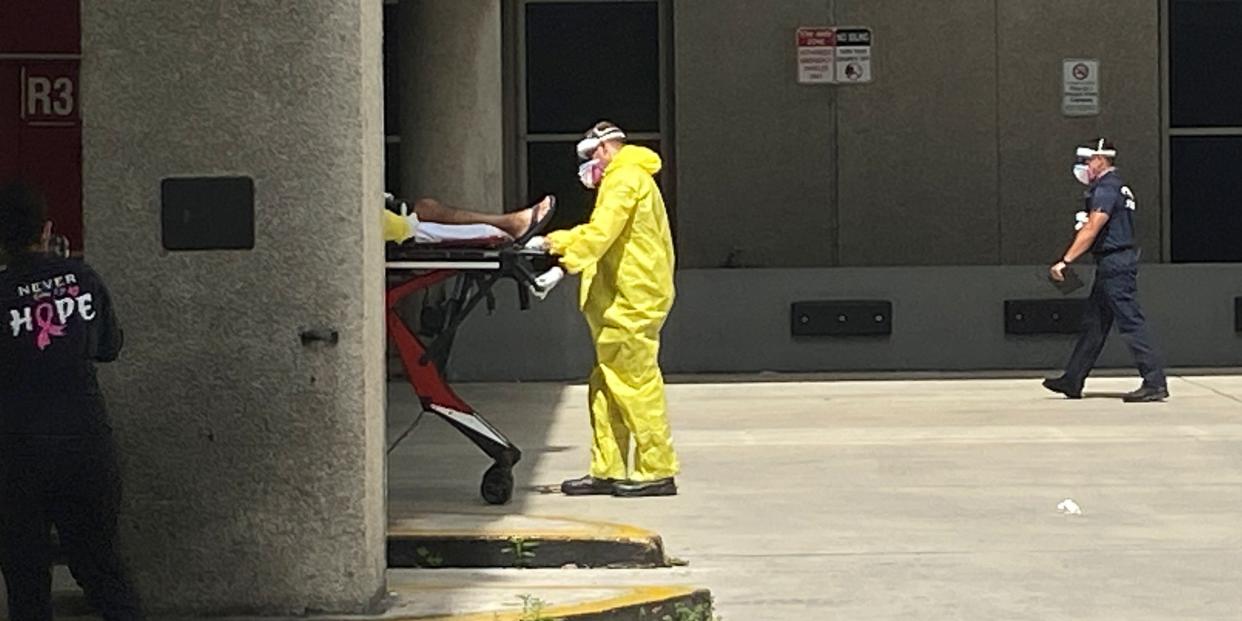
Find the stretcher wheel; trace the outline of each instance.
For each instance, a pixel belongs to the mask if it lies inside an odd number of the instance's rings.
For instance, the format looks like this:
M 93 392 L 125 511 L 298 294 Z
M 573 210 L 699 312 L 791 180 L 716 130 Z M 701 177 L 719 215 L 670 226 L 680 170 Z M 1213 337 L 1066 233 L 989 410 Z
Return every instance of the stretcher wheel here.
M 514 480 L 511 467 L 498 464 L 494 464 L 485 472 L 481 486 L 481 494 L 485 501 L 493 505 L 502 505 L 508 503 L 511 499 L 514 487 Z

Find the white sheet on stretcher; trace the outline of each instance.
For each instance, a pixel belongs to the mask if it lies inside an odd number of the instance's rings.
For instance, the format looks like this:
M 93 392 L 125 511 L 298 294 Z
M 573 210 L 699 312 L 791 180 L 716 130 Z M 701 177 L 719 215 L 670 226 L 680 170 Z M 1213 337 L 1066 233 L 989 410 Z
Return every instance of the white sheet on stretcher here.
M 430 244 L 458 241 L 468 241 L 492 239 L 498 238 L 511 239 L 509 235 L 501 229 L 487 224 L 471 224 L 461 225 L 419 222 L 414 235 L 415 243 Z

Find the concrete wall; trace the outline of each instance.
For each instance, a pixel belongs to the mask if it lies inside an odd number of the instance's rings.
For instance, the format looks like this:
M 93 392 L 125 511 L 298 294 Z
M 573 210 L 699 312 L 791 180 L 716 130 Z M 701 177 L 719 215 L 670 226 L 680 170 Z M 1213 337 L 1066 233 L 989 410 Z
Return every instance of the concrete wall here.
M 434 197 L 451 205 L 488 212 L 504 211 L 504 123 L 502 63 L 502 6 L 495 0 L 409 0 L 400 3 L 399 14 L 402 43 L 401 82 L 401 176 L 403 192 L 408 198 Z
M 1004 300 L 1060 297 L 1042 278 L 1044 266 L 729 270 L 682 270 L 678 276 L 679 297 L 664 333 L 662 367 L 669 373 L 807 372 L 830 371 L 949 371 L 1015 369 L 1045 370 L 1059 368 L 1068 357 L 1074 338 L 1063 336 L 1019 337 L 1004 335 Z M 462 328 L 452 365 L 455 380 L 520 380 L 584 378 L 593 356 L 586 328 L 575 306 L 574 280 L 525 313 L 519 313 L 510 287 L 501 287 L 496 316 L 475 315 Z M 1145 266 L 1140 278 L 1140 297 L 1159 343 L 1172 366 L 1242 366 L 1242 336 L 1234 331 L 1233 299 L 1242 295 L 1242 266 L 1151 266 Z M 794 339 L 790 334 L 790 304 L 798 300 L 887 299 L 894 303 L 894 333 L 888 338 L 834 339 Z M 1105 367 L 1132 367 L 1124 342 L 1114 334 L 1100 362 Z M 516 356 L 496 352 L 523 352 Z
M 1113 137 L 1120 151 L 1119 170 L 1138 198 L 1137 223 L 1146 261 L 1163 259 L 1161 242 L 1164 205 L 1161 190 L 1159 3 L 1124 0 L 1084 3 L 1067 0 L 1000 0 L 998 13 L 1000 74 L 999 95 L 1001 262 L 1010 264 L 1048 259 L 1065 244 L 1071 231 L 1063 225 L 1076 209 L 1082 189 L 1068 176 L 1072 161 L 1066 147 L 1099 135 Z M 1102 115 L 1074 120 L 1060 115 L 1062 80 L 1060 73 L 1061 58 L 1101 58 Z M 1105 29 L 1097 26 L 1106 23 L 1119 25 Z
M 1161 243 L 1159 29 L 1157 3 L 1114 0 L 1084 4 L 1067 0 L 1028 2 L 1021 0 L 853 0 L 774 2 L 729 0 L 721 2 L 679 2 L 675 8 L 679 251 L 682 266 L 824 267 L 839 266 L 1024 264 L 1055 256 L 1069 240 L 1082 188 L 1068 175 L 1074 146 L 1100 134 L 1114 138 L 1122 151 L 1120 166 L 1140 200 L 1140 230 L 1149 260 L 1159 258 Z M 850 86 L 796 85 L 794 31 L 798 25 L 864 25 L 874 29 L 874 84 Z M 1062 58 L 1089 57 L 1101 59 L 1103 114 L 1074 120 L 1061 115 Z
M 831 24 L 831 3 L 820 0 L 789 0 L 778 2 L 759 0 L 680 0 L 674 5 L 675 39 L 677 226 L 681 265 L 688 267 L 834 265 L 837 235 L 835 207 L 835 94 L 831 88 L 811 88 L 796 84 L 795 31 L 800 24 Z
M 840 240 L 842 265 L 889 265 L 996 264 L 998 257 L 996 183 L 996 36 L 993 0 L 962 0 L 914 3 L 888 0 L 866 2 L 842 0 L 837 7 L 837 23 L 872 27 L 874 84 L 840 88 Z
M 1121 171 L 1139 198 L 1139 225 L 1145 261 L 1162 259 L 1159 1 L 995 0 L 677 0 L 673 7 L 677 236 L 680 268 L 678 305 L 667 330 L 666 365 L 673 372 L 992 369 L 1056 367 L 1068 353 L 1068 338 L 1014 339 L 1002 335 L 1004 298 L 1055 295 L 1039 275 L 1070 241 L 1083 190 L 1069 174 L 1074 146 L 1102 134 L 1119 143 Z M 590 348 L 569 294 L 562 292 L 520 317 L 503 302 L 496 319 L 473 318 L 463 330 L 456 367 L 462 378 L 517 379 L 579 377 L 590 362 Z M 1229 267 L 1152 266 L 1143 273 L 1143 294 L 1174 365 L 1242 365 L 1229 304 L 1237 292 L 1239 271 Z M 795 28 L 820 25 L 869 26 L 874 32 L 874 83 L 854 86 L 797 85 Z M 888 340 L 795 342 L 788 335 L 789 302 L 816 297 L 879 297 L 897 304 L 897 332 Z M 1062 60 L 1081 57 L 1101 60 L 1102 114 L 1074 119 L 1062 115 Z M 1105 355 L 1104 364 L 1128 365 L 1127 353 L 1115 343 Z M 520 359 L 496 352 L 526 351 Z M 715 270 L 721 266 L 771 269 Z
M 366 0 L 183 2 L 83 2 L 84 202 L 90 259 L 109 282 L 128 341 L 121 360 L 102 374 L 122 451 L 126 491 L 121 537 L 137 583 L 151 611 L 199 614 L 230 612 L 295 614 L 310 610 L 360 612 L 373 606 L 385 588 L 385 491 L 382 350 L 382 258 L 378 214 L 383 166 L 380 67 L 380 3 Z M 171 253 L 161 250 L 160 179 L 188 175 L 249 175 L 256 181 L 256 247 L 251 251 Z M 320 327 L 338 329 L 339 345 L 303 347 L 300 330 Z
M 904 0 L 678 0 L 674 6 L 679 300 L 666 332 L 665 365 L 670 372 L 1040 369 L 1062 365 L 1070 346 L 1070 338 L 1017 339 L 1003 335 L 1003 303 L 1006 298 L 1056 296 L 1040 275 L 1069 242 L 1083 189 L 1069 174 L 1074 146 L 1098 135 L 1111 136 L 1121 148 L 1120 168 L 1139 198 L 1139 226 L 1145 261 L 1161 260 L 1160 100 L 1159 3 L 1109 0 L 1085 4 L 1071 0 L 936 0 L 921 3 Z M 590 348 L 570 294 L 562 291 L 521 317 L 502 301 L 498 318 L 474 318 L 464 327 L 455 368 L 462 379 L 522 379 L 580 377 L 591 360 Z M 1226 266 L 1150 266 L 1143 272 L 1143 297 L 1174 365 L 1239 365 L 1242 357 L 1230 310 L 1242 271 Z M 795 28 L 834 24 L 872 27 L 874 83 L 854 86 L 803 86 L 796 84 Z M 788 334 L 789 303 L 802 299 L 860 297 L 893 299 L 898 317 L 892 339 L 795 342 Z M 1102 115 L 1073 119 L 1062 114 L 1062 60 L 1083 57 L 1101 60 Z M 1114 342 L 1101 362 L 1106 365 L 1129 365 L 1127 352 Z M 720 266 L 775 269 L 718 270 Z M 496 353 L 526 351 L 521 358 Z

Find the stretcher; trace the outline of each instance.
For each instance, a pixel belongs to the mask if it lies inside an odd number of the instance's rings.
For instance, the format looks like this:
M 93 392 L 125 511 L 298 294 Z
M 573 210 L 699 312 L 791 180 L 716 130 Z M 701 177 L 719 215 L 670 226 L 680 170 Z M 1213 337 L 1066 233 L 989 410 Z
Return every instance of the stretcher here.
M 488 504 L 505 504 L 511 499 L 514 487 L 513 468 L 522 457 L 521 450 L 476 410 L 452 390 L 446 378 L 447 367 L 456 333 L 464 320 L 482 304 L 490 311 L 495 309 L 494 287 L 505 279 L 516 283 L 520 308 L 527 311 L 537 276 L 555 264 L 555 260 L 544 251 L 523 248 L 527 235 L 517 241 L 504 236 L 435 244 L 416 244 L 390 245 L 386 252 L 386 270 L 389 282 L 386 297 L 386 320 L 389 337 L 397 349 L 407 379 L 420 401 L 423 413 L 432 412 L 463 434 L 494 461 L 484 473 L 480 488 L 481 495 Z M 423 309 L 417 334 L 397 312 L 401 301 L 432 286 L 451 281 L 449 295 L 440 303 Z

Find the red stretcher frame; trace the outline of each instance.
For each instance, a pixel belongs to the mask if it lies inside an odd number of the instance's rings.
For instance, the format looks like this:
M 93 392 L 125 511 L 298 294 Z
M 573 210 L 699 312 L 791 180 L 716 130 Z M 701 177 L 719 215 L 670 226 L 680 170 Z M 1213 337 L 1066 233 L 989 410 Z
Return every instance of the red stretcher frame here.
M 408 382 L 419 398 L 423 411 L 436 414 L 464 435 L 494 461 L 482 478 L 480 493 L 486 502 L 496 505 L 505 504 L 511 499 L 514 486 L 512 470 L 522 457 L 521 450 L 451 388 L 445 376 L 445 369 L 455 333 L 461 322 L 484 300 L 493 308 L 492 287 L 502 279 L 512 279 L 518 284 L 519 299 L 523 311 L 529 307 L 529 287 L 534 285 L 537 263 L 552 261 L 545 253 L 514 248 L 456 247 L 398 247 L 397 256 L 389 254 L 389 277 L 397 277 L 397 283 L 389 287 L 386 294 L 386 319 L 389 337 L 398 351 Z M 424 344 L 398 313 L 399 302 L 410 296 L 452 279 L 457 279 L 454 295 L 446 302 L 449 311 L 443 329 L 430 346 Z

